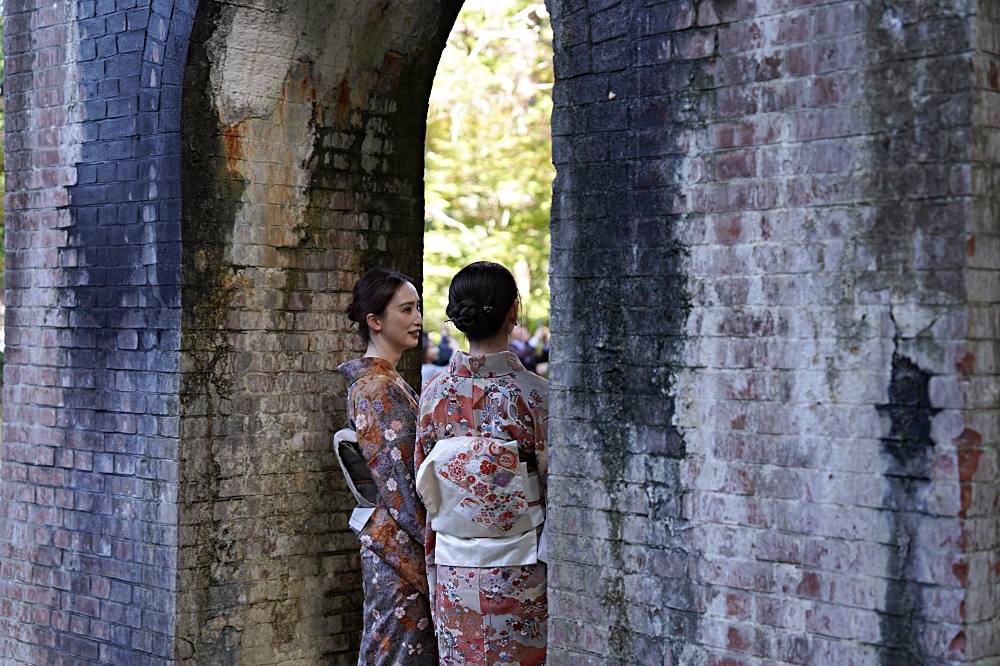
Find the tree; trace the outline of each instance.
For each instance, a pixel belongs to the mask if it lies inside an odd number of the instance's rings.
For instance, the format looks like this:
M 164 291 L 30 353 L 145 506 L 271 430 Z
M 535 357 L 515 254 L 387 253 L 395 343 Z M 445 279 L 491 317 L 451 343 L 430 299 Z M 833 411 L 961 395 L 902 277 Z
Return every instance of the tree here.
M 477 260 L 494 260 L 512 269 L 521 291 L 525 323 L 549 320 L 548 258 L 550 246 L 549 223 L 552 178 L 550 117 L 552 106 L 552 32 L 544 3 L 531 0 L 467 0 L 442 55 L 430 100 L 426 142 L 424 292 L 426 328 L 431 331 L 444 320 L 449 280 L 460 267 Z

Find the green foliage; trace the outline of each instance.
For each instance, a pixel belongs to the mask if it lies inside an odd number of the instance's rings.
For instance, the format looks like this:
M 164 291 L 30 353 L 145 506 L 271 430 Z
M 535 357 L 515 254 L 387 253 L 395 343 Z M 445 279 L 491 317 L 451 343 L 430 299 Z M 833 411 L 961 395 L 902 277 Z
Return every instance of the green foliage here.
M 525 323 L 549 319 L 548 261 L 550 245 L 549 226 L 552 178 L 550 118 L 552 106 L 552 33 L 544 3 L 531 0 L 467 0 L 442 55 L 430 100 L 426 147 L 424 294 L 426 330 L 435 330 L 445 318 L 448 285 L 453 274 L 466 264 L 480 260 L 495 260 L 511 269 L 521 289 Z

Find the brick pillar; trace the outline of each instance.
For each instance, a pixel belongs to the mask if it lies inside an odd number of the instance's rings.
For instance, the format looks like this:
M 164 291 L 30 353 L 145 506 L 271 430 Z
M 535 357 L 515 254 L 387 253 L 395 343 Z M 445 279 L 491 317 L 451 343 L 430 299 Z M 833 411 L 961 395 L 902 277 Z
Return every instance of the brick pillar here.
M 996 376 L 994 367 L 996 280 L 995 130 L 996 12 L 993 3 L 841 2 L 772 5 L 736 0 L 552 3 L 557 75 L 553 154 L 557 169 L 553 206 L 552 544 L 550 663 L 816 664 L 986 663 L 1000 653 L 995 623 Z
M 362 619 L 359 544 L 346 525 L 353 504 L 331 450 L 332 433 L 344 425 L 345 387 L 336 365 L 364 352 L 344 313 L 354 281 L 371 266 L 393 266 L 420 282 L 422 274 L 423 192 L 423 142 L 427 103 L 436 63 L 458 8 L 454 1 L 400 6 L 374 2 L 340 4 L 303 1 L 282 4 L 203 1 L 197 13 L 185 81 L 182 170 L 184 200 L 181 365 L 180 491 L 177 656 L 179 664 L 355 663 Z M 403 373 L 418 386 L 419 355 L 407 353 Z
M 7 117 L 7 315 L 2 463 L 0 472 L 0 653 L 5 663 L 162 664 L 170 662 L 173 647 L 177 544 L 176 528 L 179 329 L 179 93 L 186 48 L 183 2 L 176 6 L 74 2 L 5 2 Z M 171 29 L 180 24 L 182 40 Z
M 376 3 L 339 9 L 332 3 L 294 2 L 282 8 L 195 0 L 140 2 L 5 3 L 7 51 L 8 309 L 0 504 L 0 661 L 6 664 L 254 664 L 355 662 L 360 621 L 357 543 L 346 524 L 351 503 L 329 451 L 333 431 L 343 424 L 344 387 L 334 368 L 360 351 L 341 314 L 352 282 L 369 266 L 389 263 L 421 280 L 423 140 L 427 97 L 438 57 L 458 7 L 454 1 L 388 9 Z M 415 380 L 420 359 L 412 354 L 403 369 Z
M 954 366 L 963 378 L 959 388 L 969 408 L 960 435 L 954 440 L 956 469 L 948 469 L 949 476 L 959 478 L 958 515 L 963 519 L 960 543 L 966 554 L 963 575 L 966 589 L 963 601 L 965 626 L 963 634 L 950 640 L 969 662 L 986 663 L 1000 655 L 1000 616 L 997 611 L 1000 559 L 1000 540 L 997 529 L 997 495 L 1000 484 L 1000 462 L 997 451 L 1000 440 L 996 416 L 1000 401 L 996 388 L 997 364 L 997 340 L 1000 336 L 997 287 L 1000 256 L 1000 140 L 1000 11 L 995 3 L 983 0 L 978 3 L 973 63 L 973 90 L 971 144 L 971 164 L 954 175 L 970 195 L 969 233 L 965 248 L 969 277 L 967 282 L 968 316 L 966 352 Z

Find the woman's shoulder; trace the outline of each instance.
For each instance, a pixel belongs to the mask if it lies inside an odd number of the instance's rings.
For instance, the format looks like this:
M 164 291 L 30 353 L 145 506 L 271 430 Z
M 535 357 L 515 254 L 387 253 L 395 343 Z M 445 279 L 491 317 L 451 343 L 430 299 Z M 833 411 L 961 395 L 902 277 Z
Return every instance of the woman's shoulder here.
M 548 380 L 530 371 L 525 370 L 512 373 L 513 379 L 521 390 L 535 390 L 543 395 L 547 394 L 548 388 Z
M 432 378 L 424 385 L 419 397 L 420 404 L 423 405 L 433 401 L 437 401 L 444 397 L 449 387 L 454 385 L 458 378 L 447 369 Z
M 521 381 L 544 389 L 548 388 L 549 383 L 548 379 L 530 371 L 525 370 L 525 371 L 517 373 Z
M 388 390 L 390 386 L 395 385 L 400 376 L 393 366 L 387 361 L 374 357 L 364 357 L 343 362 L 338 368 L 353 391 L 366 390 Z
M 338 369 L 343 376 L 349 381 L 354 381 L 363 377 L 372 376 L 386 376 L 393 377 L 399 375 L 392 363 L 381 358 L 377 357 L 364 356 L 346 361 L 339 365 Z

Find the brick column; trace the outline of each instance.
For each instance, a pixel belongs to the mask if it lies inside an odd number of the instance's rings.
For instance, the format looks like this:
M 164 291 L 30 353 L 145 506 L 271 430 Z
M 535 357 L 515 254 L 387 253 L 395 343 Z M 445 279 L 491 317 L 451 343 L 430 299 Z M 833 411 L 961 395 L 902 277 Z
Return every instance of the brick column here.
M 185 81 L 182 166 L 184 203 L 183 250 L 179 554 L 177 656 L 178 664 L 356 663 L 362 607 L 358 540 L 346 526 L 353 504 L 331 450 L 332 433 L 344 425 L 345 387 L 336 365 L 364 352 L 344 313 L 354 281 L 371 266 L 393 266 L 420 282 L 422 274 L 423 192 L 423 144 L 427 102 L 436 64 L 459 3 L 252 3 L 203 1 L 197 13 Z M 418 386 L 419 352 L 412 352 L 401 363 L 403 374 Z
M 72 575 L 60 567 L 71 536 L 64 528 L 65 517 L 75 507 L 75 483 L 93 469 L 94 455 L 88 451 L 61 450 L 65 434 L 56 428 L 58 409 L 65 402 L 65 351 L 55 343 L 70 321 L 62 296 L 65 280 L 58 268 L 69 254 L 66 229 L 70 224 L 67 188 L 76 181 L 75 162 L 79 154 L 80 128 L 73 106 L 77 96 L 72 56 L 74 7 L 70 2 L 36 9 L 31 2 L 5 4 L 6 167 L 8 194 L 6 198 L 7 293 L 3 444 L 0 455 L 0 655 L 15 662 L 42 663 L 53 652 L 97 658 L 98 643 L 67 632 L 71 618 L 86 624 L 99 617 L 99 601 L 70 587 Z M 78 576 L 90 591 L 89 571 Z
M 173 650 L 177 541 L 176 530 L 179 327 L 179 111 L 181 75 L 186 52 L 185 6 L 158 2 L 156 7 L 75 1 L 51 3 L 6 3 L 8 249 L 7 316 L 0 519 L 0 651 L 5 663 L 169 664 Z
M 553 153 L 557 168 L 553 208 L 552 545 L 550 663 L 871 664 L 976 662 L 1000 654 L 995 639 L 995 506 L 996 377 L 993 362 L 996 285 L 994 151 L 995 9 L 973 4 L 825 2 L 776 6 L 738 0 L 552 4 L 557 78 Z
M 959 571 L 966 588 L 963 602 L 964 631 L 950 640 L 950 646 L 972 663 L 988 663 L 1000 655 L 1000 615 L 996 612 L 1000 580 L 1000 534 L 996 499 L 1000 485 L 1000 462 L 997 451 L 1000 438 L 996 415 L 1000 405 L 1000 395 L 997 391 L 997 340 L 1000 336 L 1000 323 L 997 294 L 1000 275 L 1000 107 L 1000 11 L 994 3 L 983 0 L 978 3 L 973 60 L 973 92 L 970 166 L 955 174 L 956 181 L 971 194 L 969 233 L 965 248 L 969 277 L 967 283 L 968 315 L 966 352 L 953 360 L 962 380 L 958 387 L 968 409 L 960 435 L 955 438 L 955 466 L 941 471 L 959 482 L 958 514 L 962 519 L 959 542 L 966 556 Z

